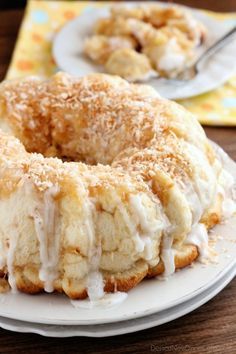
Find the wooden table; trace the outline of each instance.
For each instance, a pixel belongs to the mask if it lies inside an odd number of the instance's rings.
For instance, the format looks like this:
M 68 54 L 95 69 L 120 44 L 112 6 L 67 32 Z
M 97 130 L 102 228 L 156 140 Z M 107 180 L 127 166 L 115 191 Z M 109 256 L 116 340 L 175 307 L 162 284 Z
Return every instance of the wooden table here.
M 148 353 L 152 352 L 161 353 L 196 353 L 200 354 L 207 353 L 211 354 L 220 353 L 218 354 L 227 353 L 231 354 L 236 353 L 236 278 L 224 290 L 208 303 L 191 313 L 179 319 L 158 327 L 132 334 L 101 339 L 83 338 L 78 338 L 57 339 L 41 337 L 37 335 L 14 333 L 0 329 L 0 353 L 38 353 L 75 353 L 79 352 L 84 353 Z M 8 66 L 23 13 L 23 9 L 12 9 L 10 10 L 0 10 L 0 78 L 3 79 Z M 236 128 L 210 128 L 206 127 L 205 129 L 209 137 L 218 143 L 236 160 Z M 182 0 L 180 2 L 188 5 L 222 11 L 236 11 L 236 0 Z M 3 2 L 7 5 L 7 0 Z

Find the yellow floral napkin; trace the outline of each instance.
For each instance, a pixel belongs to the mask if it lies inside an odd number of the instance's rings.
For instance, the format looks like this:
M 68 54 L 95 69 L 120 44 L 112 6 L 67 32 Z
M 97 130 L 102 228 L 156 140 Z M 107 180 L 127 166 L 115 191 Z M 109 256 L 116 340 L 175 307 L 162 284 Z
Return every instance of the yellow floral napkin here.
M 58 30 L 68 21 L 79 15 L 89 12 L 93 8 L 108 5 L 104 2 L 76 1 L 63 1 L 29 0 L 27 6 L 23 22 L 19 34 L 10 66 L 6 77 L 8 79 L 38 74 L 47 77 L 58 71 L 58 69 L 53 59 L 51 50 L 53 37 Z M 189 99 L 181 100 L 180 103 L 196 114 L 199 120 L 202 124 L 215 125 L 227 125 L 236 126 L 236 74 L 226 84 L 215 90 L 205 94 Z M 218 14 L 211 12 L 206 12 L 211 16 L 217 17 L 220 21 L 226 21 L 236 24 L 236 13 L 226 14 Z

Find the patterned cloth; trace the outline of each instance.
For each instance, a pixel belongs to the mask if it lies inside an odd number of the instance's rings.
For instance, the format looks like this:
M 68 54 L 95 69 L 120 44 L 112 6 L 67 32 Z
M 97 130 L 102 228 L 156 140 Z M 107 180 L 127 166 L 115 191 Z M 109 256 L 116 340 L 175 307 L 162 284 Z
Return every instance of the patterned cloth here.
M 96 7 L 107 5 L 107 2 L 74 1 L 63 1 L 29 0 L 16 45 L 11 63 L 6 78 L 10 79 L 34 74 L 38 74 L 41 76 L 48 77 L 58 71 L 52 56 L 51 50 L 53 37 L 66 22 L 77 16 L 85 13 Z M 234 76 L 226 84 L 215 90 L 205 94 L 192 98 L 179 101 L 197 116 L 199 120 L 202 124 L 215 125 L 230 125 L 236 126 L 236 76 Z M 216 18 L 221 21 L 225 21 L 236 25 L 236 13 L 226 14 L 218 14 L 211 12 L 207 12 L 207 14 Z

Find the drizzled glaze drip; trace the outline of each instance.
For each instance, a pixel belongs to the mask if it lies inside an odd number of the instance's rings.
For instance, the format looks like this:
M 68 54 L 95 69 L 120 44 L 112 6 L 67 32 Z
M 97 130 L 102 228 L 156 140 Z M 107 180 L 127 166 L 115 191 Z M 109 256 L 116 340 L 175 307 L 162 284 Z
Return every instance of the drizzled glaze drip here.
M 94 307 L 103 309 L 110 308 L 114 307 L 125 301 L 128 295 L 127 293 L 121 292 L 117 292 L 109 294 L 105 294 L 102 298 L 95 300 L 79 300 L 71 301 L 71 303 L 75 308 L 90 309 L 94 308 Z
M 88 296 L 91 301 L 95 301 L 100 299 L 103 298 L 104 294 L 104 284 L 103 277 L 100 271 L 99 270 L 99 266 L 101 255 L 101 247 L 98 247 L 94 249 L 94 253 L 93 254 L 90 258 L 90 271 L 87 277 L 87 290 Z
M 143 252 L 143 256 L 145 260 L 151 261 L 153 257 L 152 241 L 157 233 L 161 233 L 165 226 L 165 220 L 155 220 L 155 222 L 150 222 L 148 219 L 148 214 L 142 202 L 142 199 L 140 195 L 135 195 L 130 197 L 130 204 L 135 217 L 139 223 L 141 228 L 141 232 L 136 232 L 134 239 L 137 252 Z
M 85 221 L 85 225 L 89 241 L 88 259 L 90 268 L 87 277 L 86 282 L 87 294 L 90 301 L 97 301 L 102 298 L 103 298 L 104 294 L 104 285 L 103 276 L 99 269 L 101 255 L 102 251 L 101 246 L 96 244 L 95 231 L 93 216 L 94 210 L 94 205 L 91 199 L 87 196 L 88 200 L 84 207 L 86 211 L 87 217 Z
M 166 234 L 163 239 L 162 249 L 161 254 L 161 258 L 164 264 L 165 272 L 164 270 L 164 275 L 165 277 L 169 276 L 175 272 L 175 259 L 174 261 L 175 254 L 173 249 L 172 248 L 173 238 L 167 234 Z
M 184 192 L 189 205 L 192 212 L 192 223 L 193 225 L 199 222 L 200 219 L 203 214 L 204 209 L 201 202 L 200 201 L 199 197 L 195 191 L 194 192 L 193 186 L 189 184 L 184 188 Z
M 223 170 L 221 174 L 219 179 L 220 181 L 220 185 L 218 188 L 218 193 L 222 195 L 223 199 L 222 206 L 222 213 L 224 218 L 227 219 L 231 217 L 232 215 L 236 213 L 236 208 L 235 195 L 235 181 L 232 175 L 227 171 Z
M 205 225 L 200 223 L 197 224 L 193 226 L 191 231 L 188 235 L 186 241 L 186 243 L 188 243 L 196 245 L 200 254 L 199 260 L 202 261 L 202 260 L 207 258 L 208 256 L 208 233 Z
M 60 242 L 60 233 L 56 224 L 56 222 L 58 211 L 57 205 L 55 199 L 59 192 L 59 186 L 55 186 L 49 188 L 44 194 L 43 203 L 43 207 L 36 208 L 33 216 L 34 220 L 37 237 L 39 241 L 40 247 L 40 251 L 41 267 L 39 273 L 39 277 L 44 283 L 44 290 L 47 292 L 53 292 L 54 288 L 53 283 L 58 277 L 57 265 L 58 265 Z

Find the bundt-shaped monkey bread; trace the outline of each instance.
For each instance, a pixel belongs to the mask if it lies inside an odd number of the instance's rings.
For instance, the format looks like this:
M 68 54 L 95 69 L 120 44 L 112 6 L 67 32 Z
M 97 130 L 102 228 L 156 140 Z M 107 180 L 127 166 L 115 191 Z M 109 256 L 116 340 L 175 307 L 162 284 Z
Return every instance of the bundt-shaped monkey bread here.
M 208 246 L 208 230 L 221 220 L 223 193 L 221 184 L 228 178 L 204 132 L 194 116 L 177 104 L 162 98 L 149 86 L 130 84 L 119 77 L 95 74 L 82 78 L 75 78 L 63 73 L 59 73 L 47 81 L 31 77 L 21 80 L 3 82 L 0 86 L 0 264 L 1 274 L 8 282 L 11 288 L 33 294 L 44 290 L 63 292 L 73 299 L 82 299 L 88 296 L 93 300 L 101 297 L 104 292 L 127 291 L 135 286 L 146 277 L 152 277 L 162 273 L 171 274 L 178 268 L 186 267 L 199 256 L 206 257 Z

